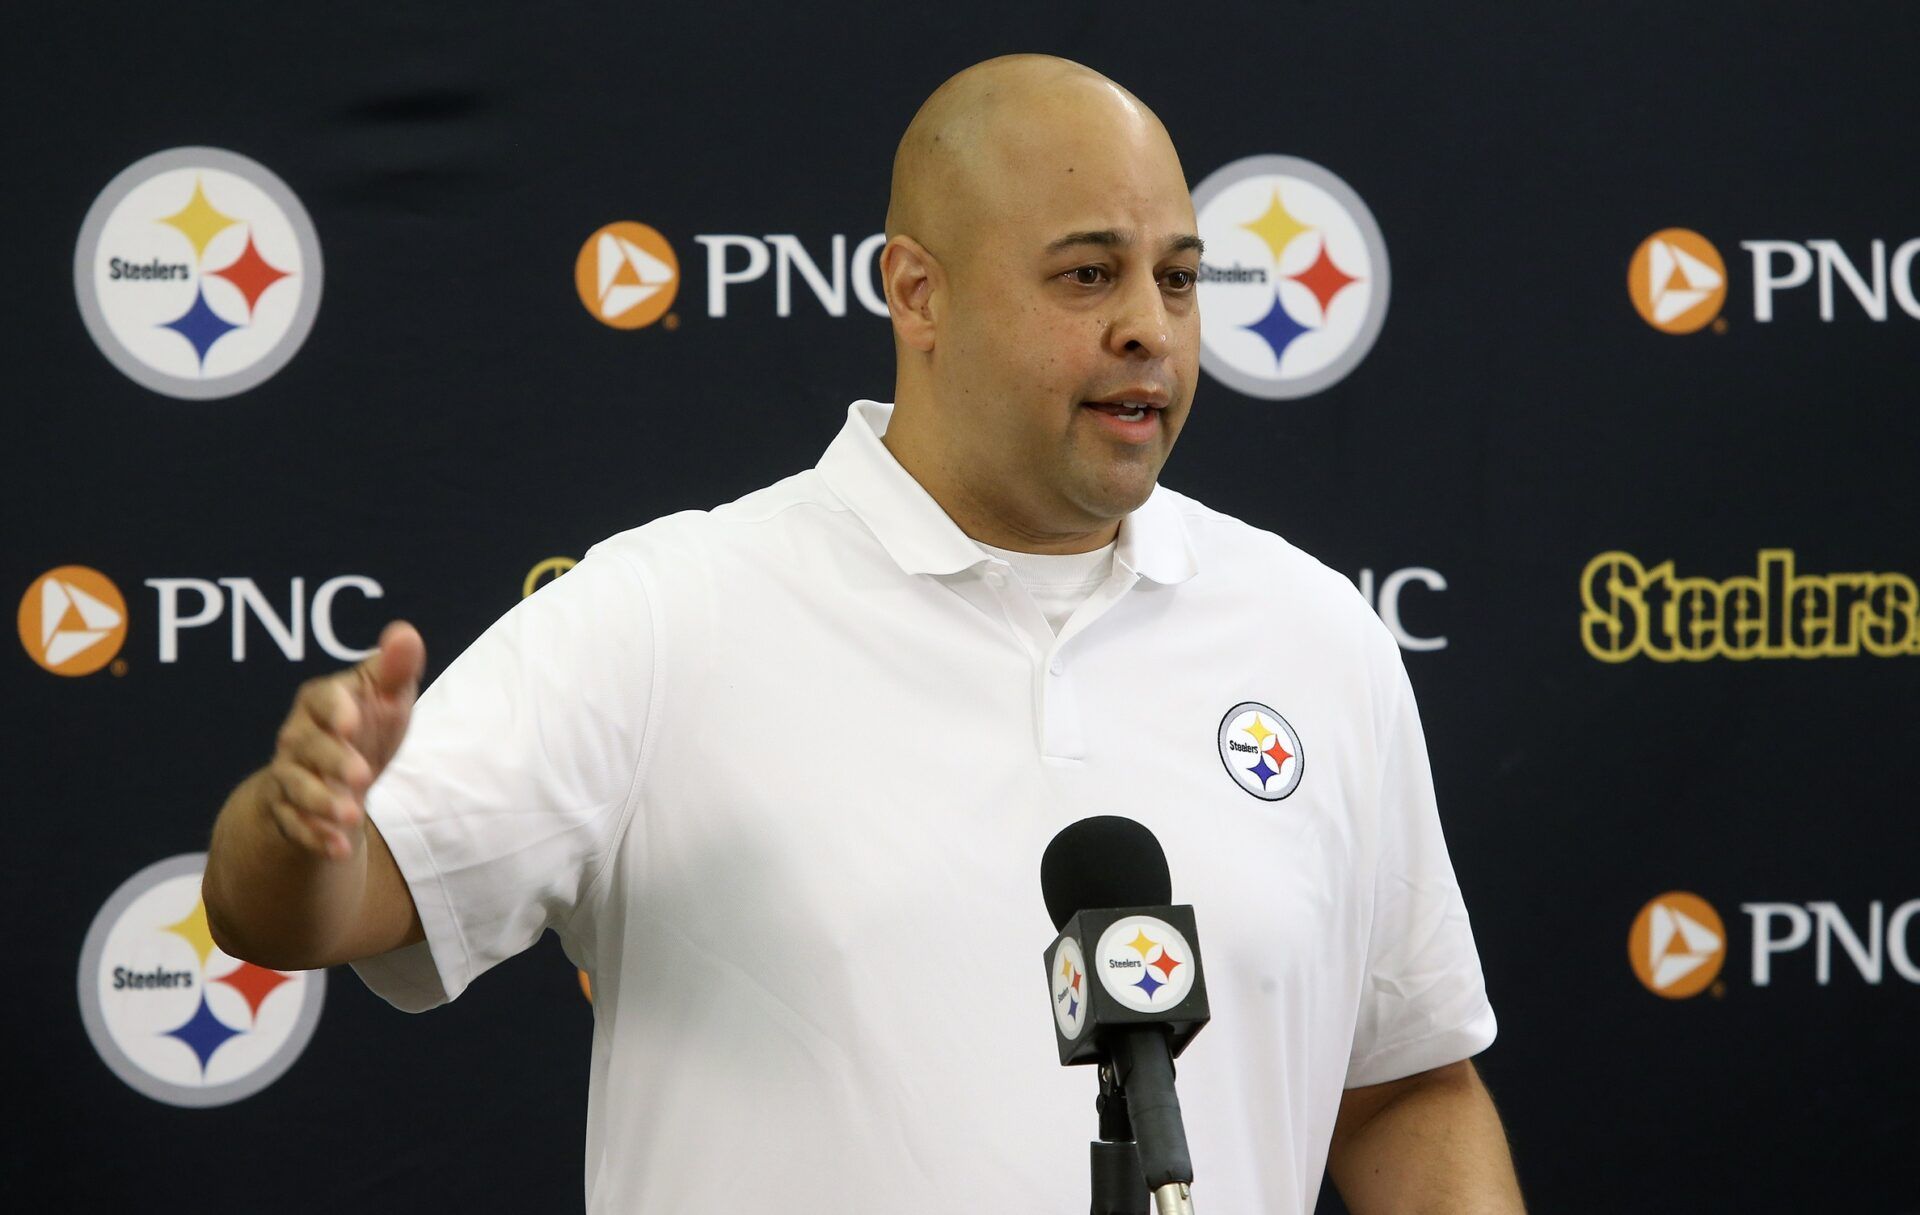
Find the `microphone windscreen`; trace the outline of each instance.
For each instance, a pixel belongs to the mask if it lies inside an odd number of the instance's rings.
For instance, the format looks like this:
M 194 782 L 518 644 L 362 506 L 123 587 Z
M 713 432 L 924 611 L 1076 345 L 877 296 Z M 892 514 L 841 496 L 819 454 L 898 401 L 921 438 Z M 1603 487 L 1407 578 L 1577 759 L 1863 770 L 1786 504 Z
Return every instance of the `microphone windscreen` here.
M 1169 905 L 1172 900 L 1170 875 L 1164 851 L 1154 835 L 1143 824 L 1120 816 L 1097 816 L 1078 821 L 1062 829 L 1047 846 L 1041 862 L 1042 893 L 1057 931 L 1080 910 L 1125 907 Z

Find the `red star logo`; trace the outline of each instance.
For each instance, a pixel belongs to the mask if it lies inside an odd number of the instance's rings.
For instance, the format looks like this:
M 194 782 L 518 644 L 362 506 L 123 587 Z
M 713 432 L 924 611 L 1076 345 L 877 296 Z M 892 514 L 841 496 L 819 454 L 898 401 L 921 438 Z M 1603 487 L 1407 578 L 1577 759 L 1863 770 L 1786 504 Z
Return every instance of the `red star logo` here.
M 256 1020 L 259 1007 L 273 990 L 292 980 L 283 973 L 261 967 L 249 962 L 243 962 L 235 971 L 211 981 L 227 984 L 241 994 Z
M 247 303 L 250 317 L 259 297 L 274 283 L 291 275 L 287 272 L 277 269 L 265 261 L 258 252 L 249 230 L 246 248 L 235 261 L 225 268 L 207 273 L 227 280 L 240 290 Z
M 1291 754 L 1284 749 L 1276 736 L 1268 748 L 1263 753 L 1271 759 L 1277 773 L 1288 759 L 1292 758 Z
M 1160 970 L 1164 978 L 1170 980 L 1172 972 L 1182 963 L 1173 960 L 1163 947 L 1160 958 L 1148 964 L 1154 968 Z
M 1312 265 L 1306 270 L 1290 277 L 1304 286 L 1313 294 L 1320 305 L 1324 317 L 1332 299 L 1347 286 L 1358 280 L 1339 269 L 1329 257 L 1323 235 L 1318 256 Z

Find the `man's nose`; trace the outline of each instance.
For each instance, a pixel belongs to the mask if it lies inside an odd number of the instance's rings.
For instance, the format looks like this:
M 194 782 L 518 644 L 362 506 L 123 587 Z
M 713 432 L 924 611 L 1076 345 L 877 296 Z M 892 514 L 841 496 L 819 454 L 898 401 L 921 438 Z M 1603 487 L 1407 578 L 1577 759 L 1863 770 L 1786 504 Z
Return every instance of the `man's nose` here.
M 1117 309 L 1109 334 L 1109 345 L 1116 354 L 1130 357 L 1141 354 L 1155 358 L 1165 358 L 1171 345 L 1168 317 L 1159 282 L 1152 274 L 1132 275 L 1127 288 L 1116 295 Z

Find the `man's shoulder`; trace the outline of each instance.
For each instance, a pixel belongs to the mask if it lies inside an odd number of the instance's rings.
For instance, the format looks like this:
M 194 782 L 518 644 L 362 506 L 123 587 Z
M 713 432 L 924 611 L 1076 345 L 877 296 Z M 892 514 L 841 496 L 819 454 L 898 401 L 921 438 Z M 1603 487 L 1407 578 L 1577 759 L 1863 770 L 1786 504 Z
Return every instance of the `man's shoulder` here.
M 1350 600 L 1365 605 L 1352 581 L 1275 531 L 1257 525 L 1206 504 L 1189 495 L 1161 486 L 1158 491 L 1173 511 L 1178 514 L 1195 549 L 1204 574 L 1257 587 L 1280 585 L 1309 590 L 1347 607 Z
M 795 532 L 834 528 L 836 519 L 848 510 L 814 469 L 806 469 L 711 509 L 691 509 L 668 514 L 604 538 L 590 549 L 646 569 L 662 563 L 724 559 L 729 553 L 747 555 L 772 547 L 791 546 Z

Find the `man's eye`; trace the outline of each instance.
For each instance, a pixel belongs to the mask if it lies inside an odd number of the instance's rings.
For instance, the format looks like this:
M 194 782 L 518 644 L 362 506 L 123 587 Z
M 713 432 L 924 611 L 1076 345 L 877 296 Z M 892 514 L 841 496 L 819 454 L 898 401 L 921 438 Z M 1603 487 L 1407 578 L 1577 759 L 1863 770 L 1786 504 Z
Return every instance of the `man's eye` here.
M 1189 290 L 1194 286 L 1196 278 L 1194 271 L 1183 269 L 1175 269 L 1167 273 L 1166 278 L 1167 285 L 1175 291 L 1184 292 Z
M 1104 268 L 1096 266 L 1083 266 L 1067 272 L 1067 276 L 1078 285 L 1089 286 L 1099 285 L 1106 275 Z

